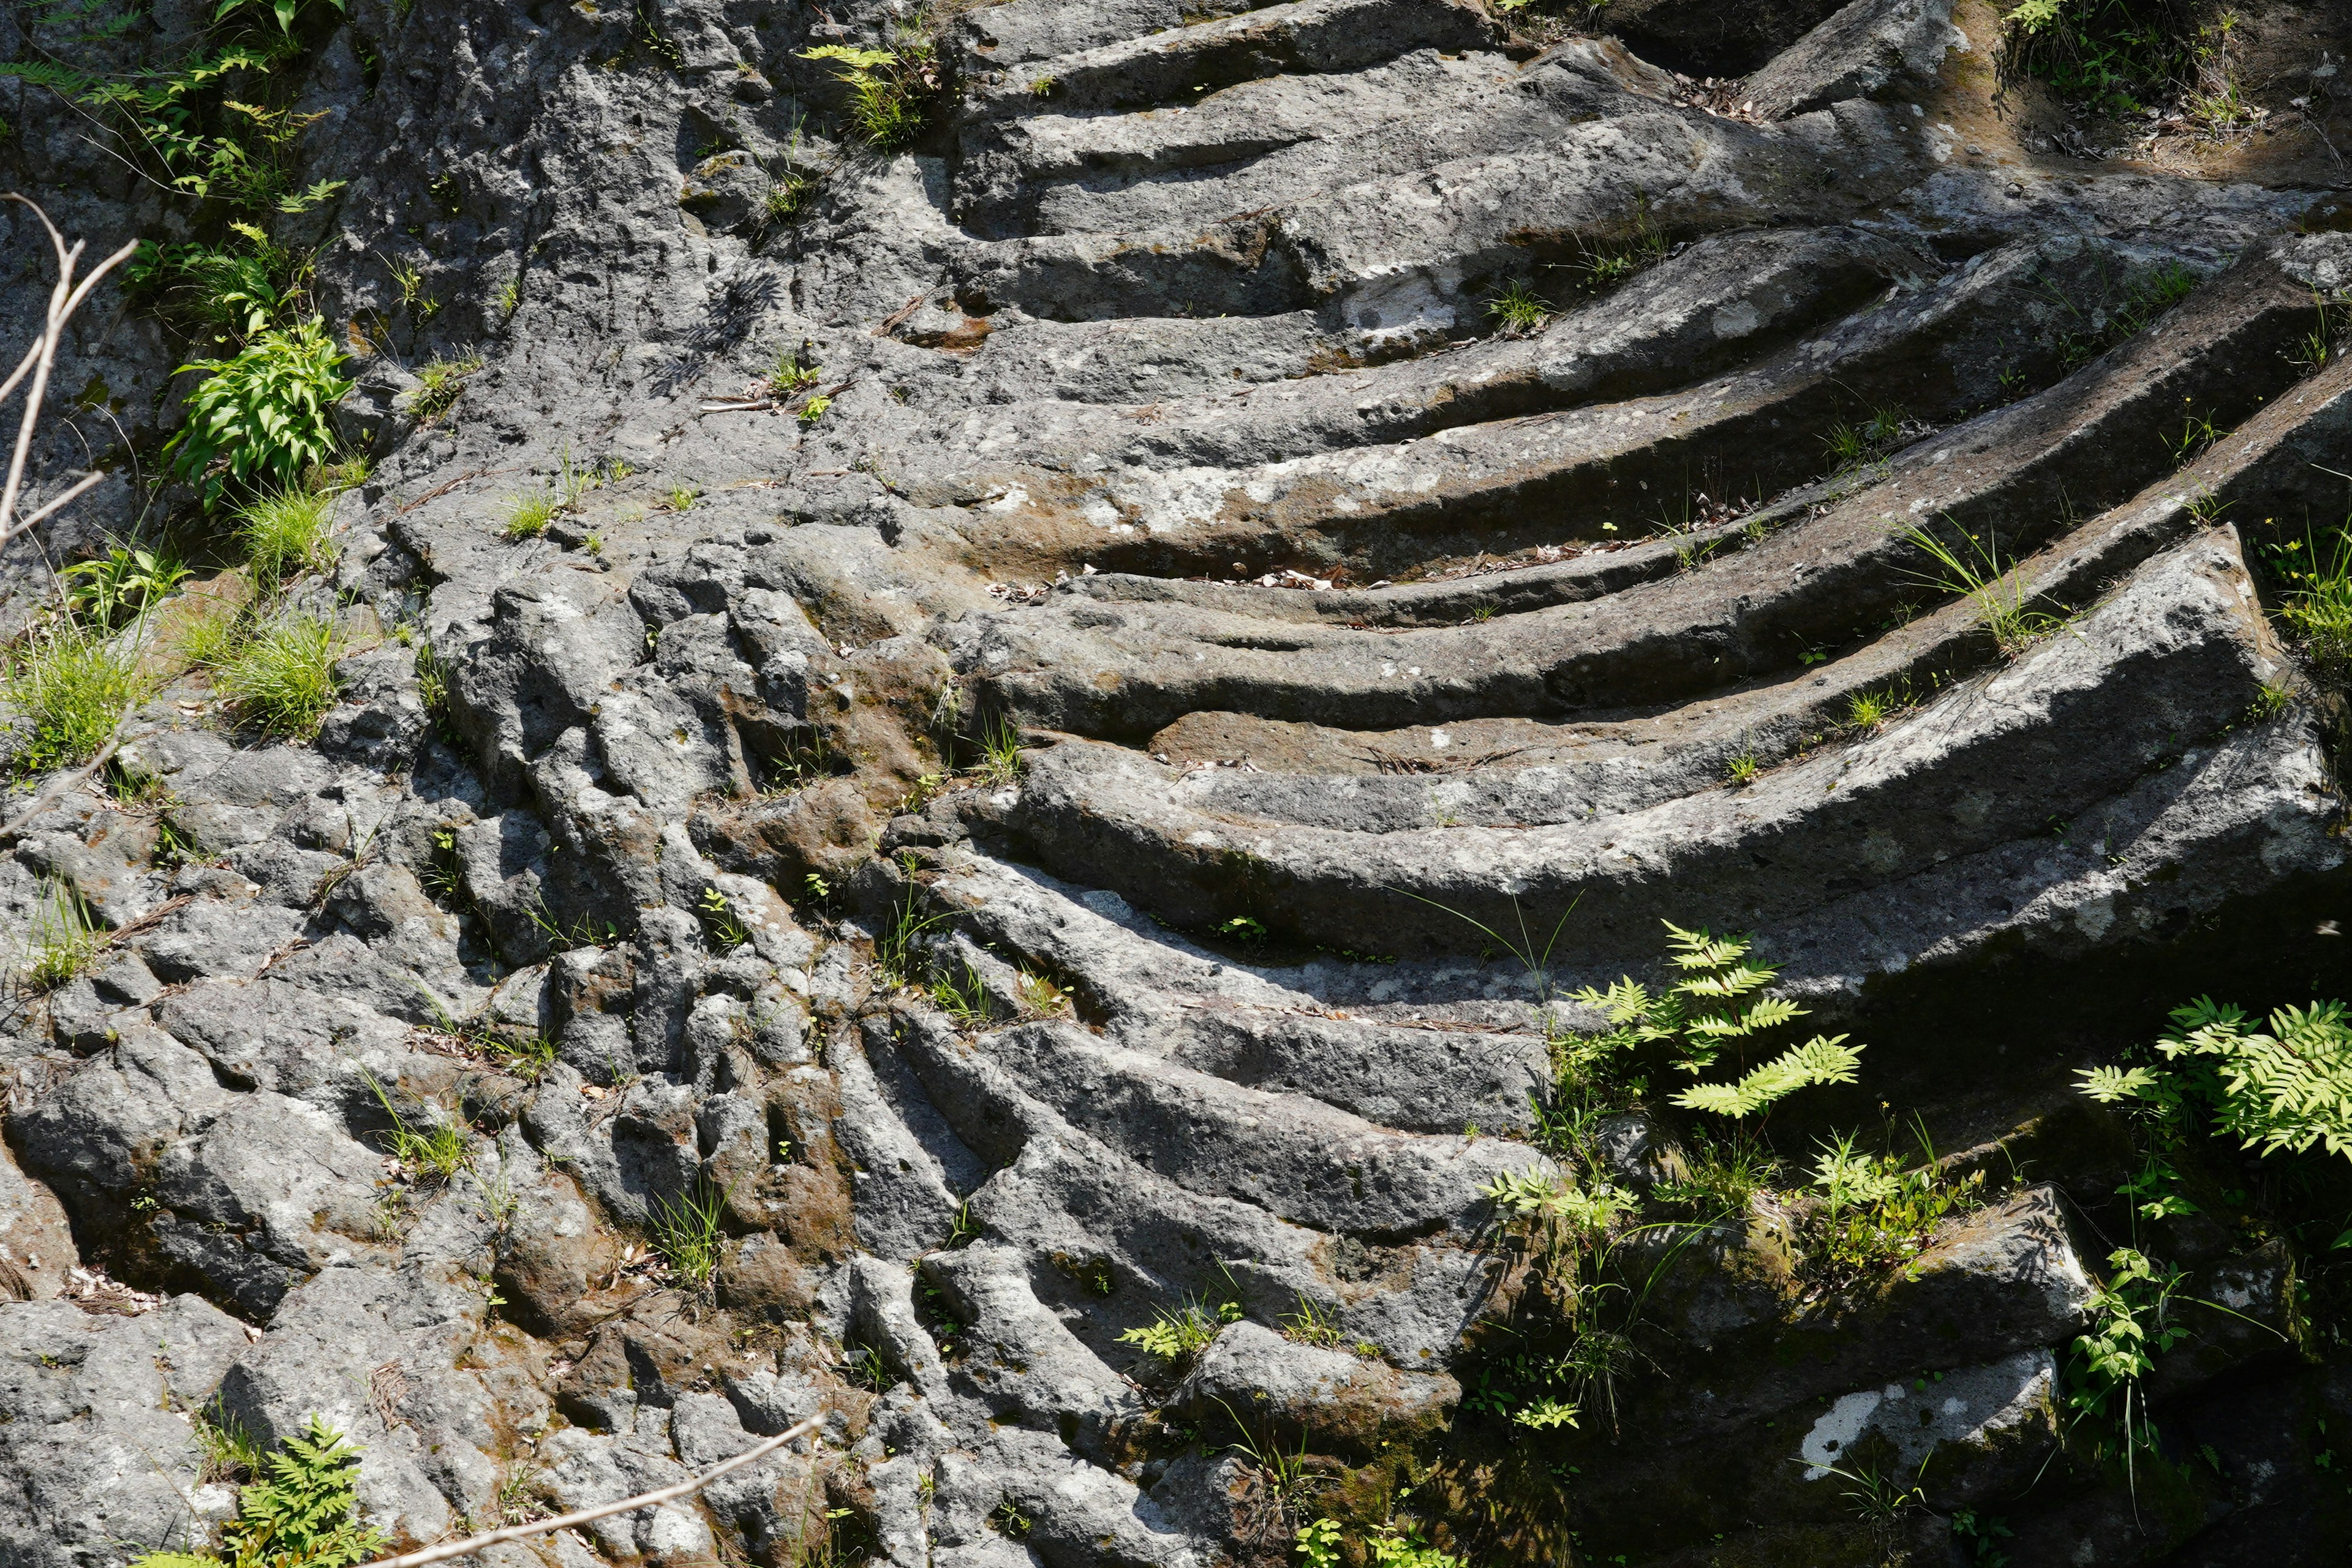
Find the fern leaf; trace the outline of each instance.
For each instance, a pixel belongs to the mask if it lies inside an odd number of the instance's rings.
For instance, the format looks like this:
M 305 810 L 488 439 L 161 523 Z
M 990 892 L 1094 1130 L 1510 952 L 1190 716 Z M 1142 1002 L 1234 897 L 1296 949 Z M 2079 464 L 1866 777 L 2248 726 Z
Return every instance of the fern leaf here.
M 2158 1075 L 2151 1068 L 2137 1066 L 2126 1069 L 2109 1066 L 2081 1069 L 2078 1073 L 2081 1091 L 2100 1103 L 2116 1103 L 2128 1099 L 2142 1098 L 2158 1084 Z

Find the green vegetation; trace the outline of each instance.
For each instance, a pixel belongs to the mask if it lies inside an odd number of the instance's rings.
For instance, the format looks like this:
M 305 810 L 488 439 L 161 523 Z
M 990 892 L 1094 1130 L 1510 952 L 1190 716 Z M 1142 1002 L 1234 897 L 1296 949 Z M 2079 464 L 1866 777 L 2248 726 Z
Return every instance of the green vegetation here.
M 800 58 L 837 63 L 835 79 L 846 89 L 846 110 L 853 136 L 877 151 L 896 151 L 916 139 L 923 132 L 931 102 L 940 91 L 940 79 L 935 44 L 927 27 L 920 23 L 914 28 L 901 34 L 896 49 L 877 49 L 831 44 L 803 51 Z
M 49 991 L 66 984 L 91 966 L 109 943 L 109 933 L 100 926 L 77 889 L 62 878 L 47 879 L 26 939 L 25 961 L 17 981 L 22 988 L 37 993 Z
M 31 721 L 31 735 L 16 756 L 16 769 L 26 774 L 88 763 L 110 742 L 124 713 L 147 694 L 147 682 L 139 671 L 137 650 L 67 614 L 27 632 L 6 653 L 6 665 L 0 671 L 0 693 L 17 714 Z
M 454 406 L 463 391 L 467 379 L 484 367 L 486 361 L 478 350 L 469 350 L 455 358 L 433 360 L 417 369 L 418 388 L 409 395 L 409 410 L 421 425 L 435 424 Z M 510 313 L 512 306 L 506 306 L 501 313 Z M 507 288 L 511 290 L 517 286 L 510 279 Z
M 152 1552 L 136 1560 L 131 1568 L 351 1568 L 373 1557 L 389 1541 L 382 1532 L 354 1518 L 359 1455 L 315 1414 L 303 1435 L 288 1437 L 280 1451 L 267 1458 L 268 1479 L 257 1477 L 239 1489 L 237 1517 L 223 1527 L 221 1552 Z M 248 1441 L 227 1449 L 241 1466 L 259 1458 Z
M 1553 313 L 1551 305 L 1520 279 L 1512 279 L 1505 284 L 1487 302 L 1487 312 L 1506 331 L 1517 333 L 1531 332 L 1541 328 Z
M 463 1127 L 455 1121 L 437 1118 L 423 1132 L 411 1126 L 381 1082 L 362 1067 L 361 1073 L 393 1123 L 383 1134 L 386 1151 L 415 1178 L 446 1183 L 473 1163 Z
M 2264 1154 L 2320 1148 L 2352 1160 L 2352 1010 L 2339 1001 L 2315 1001 L 2307 1007 L 2282 1006 L 2269 1015 L 2269 1034 L 2249 1027 L 2250 1016 L 2238 1007 L 2204 997 L 2173 1011 L 2173 1028 L 2156 1043 L 2160 1063 L 2084 1069 L 2083 1091 L 2104 1104 L 2137 1103 L 2158 1123 L 2177 1127 L 2208 1117 L 2213 1130 Z
M 71 616 L 85 625 L 110 632 L 152 609 L 191 574 L 189 568 L 167 550 L 111 543 L 106 554 L 69 565 L 58 574 Z
M 539 491 L 513 498 L 501 530 L 501 536 L 510 542 L 539 537 L 544 533 L 558 510 L 556 499 L 548 492 Z
M 804 426 L 814 426 L 833 405 L 834 400 L 831 395 L 821 394 L 808 399 L 797 416 L 798 421 Z
M 1915 1257 L 1947 1216 L 1975 1205 L 1985 1182 L 1981 1170 L 1958 1182 L 1946 1179 L 1923 1135 L 1923 1161 L 1913 1165 L 1893 1152 L 1873 1156 L 1857 1152 L 1851 1134 L 1822 1144 L 1812 1175 L 1818 1204 L 1806 1222 L 1809 1273 L 1817 1281 L 1834 1286 L 1849 1283 Z
M 1750 938 L 1717 938 L 1705 929 L 1690 931 L 1664 921 L 1670 934 L 1668 963 L 1681 973 L 1655 995 L 1627 976 L 1604 990 L 1586 986 L 1574 998 L 1602 1012 L 1612 1027 L 1574 1048 L 1586 1072 L 1612 1057 L 1627 1056 L 1653 1044 L 1664 1044 L 1675 1069 L 1696 1077 L 1713 1069 L 1723 1053 L 1804 1015 L 1805 1008 L 1764 994 L 1779 970 L 1749 960 Z M 1730 1082 L 1698 1083 L 1673 1099 L 1675 1106 L 1738 1119 L 1759 1113 L 1801 1087 L 1854 1081 L 1863 1047 L 1845 1046 L 1846 1036 L 1814 1036 Z
M 1738 752 L 1726 762 L 1725 770 L 1727 781 L 1734 786 L 1745 786 L 1753 783 L 1761 771 L 1761 763 L 1750 748 Z
M 730 902 L 718 888 L 711 886 L 704 889 L 698 905 L 697 913 L 714 949 L 723 953 L 730 952 L 751 941 L 751 934 L 736 914 Z
M 331 462 L 335 446 L 328 412 L 353 384 L 337 374 L 344 357 L 328 339 L 322 320 L 315 316 L 290 328 L 264 330 L 229 360 L 194 360 L 178 369 L 208 373 L 186 401 L 186 424 L 164 446 L 176 475 L 199 486 L 207 505 L 215 504 L 233 485 L 244 490 L 292 488 L 307 469 Z
M 969 738 L 979 752 L 972 768 L 982 784 L 991 786 L 1002 786 L 1017 782 L 1026 771 L 1018 730 L 1008 716 L 1000 714 L 982 722 L 976 736 Z
M 1428 1544 L 1417 1531 L 1391 1522 L 1362 1539 L 1363 1561 L 1371 1568 L 1465 1568 L 1461 1559 Z M 1337 1521 L 1326 1519 L 1301 1527 L 1295 1537 L 1305 1568 L 1343 1568 L 1349 1560 L 1343 1552 L 1343 1534 Z
M 1655 221 L 1647 193 L 1638 193 L 1631 216 L 1596 237 L 1579 237 L 1579 259 L 1568 268 L 1575 275 L 1578 286 L 1591 293 L 1602 293 L 1665 258 L 1671 247 L 1667 237 Z
M 278 586 L 287 577 L 304 571 L 325 571 L 334 561 L 329 541 L 333 521 L 333 496 L 298 487 L 268 491 L 236 509 L 236 527 L 257 591 L 267 592 Z
M 1832 425 L 1822 439 L 1835 475 L 1843 475 L 1883 461 L 1909 439 L 1905 413 L 1898 408 L 1882 405 L 1858 426 L 1841 421 Z
M 1181 1375 L 1215 1339 L 1224 1325 L 1241 1321 L 1244 1310 L 1238 1301 L 1228 1300 L 1213 1306 L 1200 1299 L 1188 1299 L 1176 1309 L 1155 1308 L 1153 1322 L 1122 1331 L 1118 1342 L 1135 1346 L 1150 1357 L 1169 1375 Z
M 2200 279 L 2180 262 L 2168 260 L 2131 274 L 2119 281 L 2111 276 L 2105 251 L 2094 251 L 2089 275 L 2092 286 L 2085 291 L 2080 269 L 2063 277 L 2044 272 L 2037 280 L 2039 291 L 2067 324 L 2053 340 L 2063 369 L 2070 372 L 2134 337 L 2194 291 Z
M 2352 674 L 2352 526 L 2329 530 L 2325 539 L 2312 534 L 2270 551 L 2272 568 L 2286 584 L 2275 614 L 2289 631 L 2302 655 L 2322 674 L 2339 679 Z
M 261 733 L 296 739 L 312 736 L 337 698 L 336 641 L 332 624 L 321 617 L 292 613 L 261 625 L 231 654 L 215 668 L 215 687 L 231 701 L 241 722 Z
M 1975 606 L 1980 622 L 2001 654 L 2014 658 L 2036 639 L 2063 626 L 2068 617 L 2034 608 L 2021 568 L 2001 557 L 1997 536 L 1966 535 L 1966 546 L 1954 546 L 1923 525 L 1906 529 L 1900 536 L 1929 558 L 1938 570 L 1933 574 L 1915 574 L 1916 579 L 1946 593 L 1962 596 Z
M 2024 0 L 2005 14 L 2003 75 L 2028 77 L 2046 82 L 2064 99 L 2115 115 L 2137 114 L 2171 82 L 2194 74 L 2197 60 L 2181 25 L 2182 8 L 2171 0 Z
M 721 1258 L 724 1237 L 721 1226 L 727 1194 L 699 1180 L 690 1190 L 676 1196 L 656 1196 L 649 1215 L 654 1250 L 664 1259 L 675 1279 L 698 1289 L 709 1284 Z

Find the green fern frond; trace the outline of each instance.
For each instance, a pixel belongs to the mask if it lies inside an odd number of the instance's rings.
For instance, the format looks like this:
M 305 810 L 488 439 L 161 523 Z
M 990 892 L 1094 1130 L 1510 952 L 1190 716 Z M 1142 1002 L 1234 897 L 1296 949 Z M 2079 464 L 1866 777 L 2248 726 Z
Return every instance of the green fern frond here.
M 1699 1084 L 1675 1097 L 1675 1105 L 1738 1119 L 1756 1113 L 1800 1089 L 1814 1085 L 1854 1081 L 1863 1047 L 1843 1045 L 1847 1036 L 1817 1037 L 1754 1068 L 1735 1084 Z
M 2134 1067 L 2127 1069 L 2105 1066 L 2079 1070 L 2081 1091 L 2098 1102 L 2111 1104 L 2132 1099 L 2143 1098 L 2158 1084 L 2159 1077 L 2153 1069 L 2144 1067 Z

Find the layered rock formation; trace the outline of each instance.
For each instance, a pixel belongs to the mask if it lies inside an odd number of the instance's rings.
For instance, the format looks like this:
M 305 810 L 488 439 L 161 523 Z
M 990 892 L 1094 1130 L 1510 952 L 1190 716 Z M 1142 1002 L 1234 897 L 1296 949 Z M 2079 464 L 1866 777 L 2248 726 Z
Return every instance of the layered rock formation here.
M 280 1440 L 320 1414 L 362 1447 L 362 1510 L 401 1545 L 658 1486 L 823 1411 L 827 1438 L 677 1502 L 484 1562 L 1148 1565 L 1293 1562 L 1296 1529 L 1329 1516 L 1358 1554 L 1387 1522 L 1475 1563 L 1992 1563 L 1951 1521 L 2000 1519 L 2016 1563 L 2334 1562 L 2348 1525 L 2327 1429 L 2352 1394 L 2294 1245 L 2205 1214 L 2161 1222 L 2191 1294 L 2231 1304 L 2160 1363 L 2161 1487 L 2100 1450 L 2069 1403 L 2068 1362 L 2128 1217 L 2136 1152 L 2071 1081 L 2202 989 L 2272 1004 L 2343 989 L 2342 697 L 2280 640 L 2273 549 L 2352 505 L 2352 369 L 2308 344 L 2352 279 L 2327 80 L 2344 19 L 2276 5 L 2249 24 L 2304 108 L 2200 153 L 2056 151 L 2057 101 L 1998 76 L 1999 16 L 1978 4 L 1616 4 L 1566 21 L 1442 0 L 1011 2 L 945 14 L 352 3 L 307 22 L 300 175 L 350 187 L 288 225 L 359 380 L 338 425 L 376 467 L 338 510 L 339 565 L 294 592 L 341 626 L 341 700 L 306 744 L 241 734 L 199 672 L 169 671 L 99 777 L 22 775 L 6 799 L 0 925 L 29 933 L 63 885 L 113 934 L 84 973 L 16 1007 L 0 1190 L 0 1558 L 82 1568 L 206 1543 L 232 1500 L 202 1425 Z M 1920 1118 L 1970 1194 L 1895 1267 L 1826 1275 L 1802 1239 L 1811 1198 L 1654 1206 L 1616 1237 L 1623 1353 L 1564 1427 L 1512 1421 L 1513 1358 L 1542 1340 L 1541 1263 L 1489 1190 L 1556 1175 L 1649 1192 L 1708 1131 L 1654 1096 L 1578 1163 L 1557 1137 L 1559 1058 L 1604 1023 L 1569 992 L 1654 968 L 1665 922 L 1749 931 L 1809 1022 L 1869 1043 L 1860 1081 L 1806 1092 L 1770 1123 L 1797 1189 L 1821 1135 Z M 64 552 L 131 521 L 181 344 L 115 305 L 85 320 L 43 473 L 117 442 L 121 469 L 56 537 Z M 184 222 L 32 82 L 10 80 L 19 182 L 94 242 Z M 824 43 L 892 47 L 892 23 L 935 28 L 939 99 L 906 151 L 858 147 Z M 487 361 L 444 415 L 418 416 L 414 370 L 477 344 Z M 184 50 L 208 18 L 163 5 L 118 52 Z M 505 537 L 516 496 L 571 498 L 541 537 Z M 1137 1342 L 1173 1316 L 1214 1337 L 1181 1358 Z M 19 625 L 47 578 L 11 560 Z M 10 52 L 64 47 L 28 10 Z

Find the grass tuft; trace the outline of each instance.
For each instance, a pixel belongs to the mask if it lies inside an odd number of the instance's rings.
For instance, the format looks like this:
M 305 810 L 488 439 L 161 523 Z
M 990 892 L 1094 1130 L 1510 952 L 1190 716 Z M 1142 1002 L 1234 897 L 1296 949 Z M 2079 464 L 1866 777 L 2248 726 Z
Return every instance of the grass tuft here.
M 96 628 L 66 616 L 28 635 L 9 653 L 5 673 L 0 673 L 0 693 L 19 716 L 31 721 L 31 740 L 17 752 L 16 766 L 26 773 L 86 763 L 109 743 L 123 714 L 146 695 L 147 683 L 138 671 L 136 654 Z
M 77 890 L 62 879 L 49 879 L 27 935 L 25 963 L 20 982 L 23 988 L 37 993 L 53 990 L 69 982 L 89 968 L 109 943 L 109 934 L 99 925 Z
M 313 734 L 336 700 L 335 640 L 332 625 L 322 617 L 293 614 L 260 626 L 215 669 L 215 685 L 235 707 L 241 723 L 264 733 L 302 740 Z
M 324 571 L 331 564 L 334 553 L 329 542 L 334 507 L 333 496 L 291 488 L 266 493 L 236 510 L 236 533 L 247 557 L 257 592 L 274 588 L 288 577 L 308 570 Z
M 724 1240 L 721 1222 L 727 1195 L 706 1183 L 698 1183 L 694 1188 L 675 1198 L 656 1196 L 651 1215 L 653 1248 L 664 1258 L 675 1278 L 698 1289 L 710 1282 L 720 1258 Z

